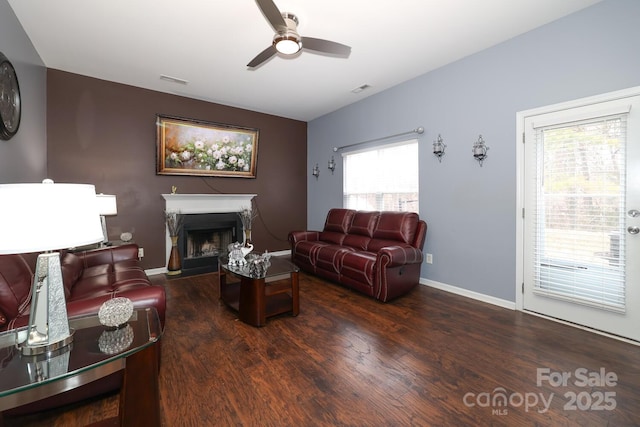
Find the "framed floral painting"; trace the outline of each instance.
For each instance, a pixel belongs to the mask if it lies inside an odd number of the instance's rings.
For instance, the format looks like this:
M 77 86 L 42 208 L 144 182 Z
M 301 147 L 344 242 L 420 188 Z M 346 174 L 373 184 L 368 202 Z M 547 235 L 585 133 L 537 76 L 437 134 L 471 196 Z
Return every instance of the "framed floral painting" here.
M 164 175 L 183 175 L 233 177 L 256 178 L 258 140 L 259 133 L 257 129 L 246 128 L 169 116 L 157 115 L 157 174 Z

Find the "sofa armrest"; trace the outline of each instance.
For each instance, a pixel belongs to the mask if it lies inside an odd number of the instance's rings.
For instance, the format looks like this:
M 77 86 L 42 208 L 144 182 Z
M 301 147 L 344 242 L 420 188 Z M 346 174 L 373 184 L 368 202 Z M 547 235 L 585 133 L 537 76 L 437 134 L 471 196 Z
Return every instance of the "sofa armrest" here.
M 123 245 L 107 247 L 76 253 L 74 254 L 82 260 L 84 268 L 86 268 L 98 265 L 111 264 L 118 262 L 130 260 L 138 260 L 138 244 L 133 243 Z
M 417 264 L 422 263 L 423 254 L 421 250 L 408 245 L 404 246 L 390 246 L 382 248 L 378 251 L 378 260 L 387 267 L 392 267 L 410 264 Z
M 297 243 L 301 241 L 319 241 L 320 231 L 293 231 L 289 233 L 288 239 L 291 244 Z

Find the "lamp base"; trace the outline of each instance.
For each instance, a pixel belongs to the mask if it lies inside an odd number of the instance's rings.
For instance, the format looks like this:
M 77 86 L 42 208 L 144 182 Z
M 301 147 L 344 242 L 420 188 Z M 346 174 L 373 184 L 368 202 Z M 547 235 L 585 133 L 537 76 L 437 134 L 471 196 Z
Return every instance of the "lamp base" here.
M 36 345 L 32 344 L 28 344 L 26 340 L 16 345 L 23 355 L 27 356 L 31 356 L 43 354 L 48 353 L 46 354 L 52 353 L 63 348 L 63 347 L 67 346 L 73 342 L 74 329 L 70 329 L 70 335 L 56 342 Z
M 101 219 L 101 224 L 103 235 L 103 240 L 101 243 L 102 245 L 106 245 L 108 242 L 108 237 L 106 223 L 106 219 L 104 215 L 100 215 Z
M 62 272 L 59 253 L 43 253 L 38 256 L 33 281 L 29 322 L 26 332 L 26 339 L 17 345 L 24 355 L 31 355 L 47 353 L 57 350 L 71 343 L 73 339 L 73 332 L 68 322 Z

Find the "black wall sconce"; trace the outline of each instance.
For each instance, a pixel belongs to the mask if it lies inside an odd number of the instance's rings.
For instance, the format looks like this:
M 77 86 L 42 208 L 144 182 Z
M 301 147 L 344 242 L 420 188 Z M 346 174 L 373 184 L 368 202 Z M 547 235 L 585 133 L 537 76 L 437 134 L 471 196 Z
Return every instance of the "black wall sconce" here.
M 485 144 L 484 140 L 480 134 L 478 140 L 474 144 L 472 150 L 474 158 L 478 161 L 482 168 L 483 161 L 487 158 L 487 152 L 489 148 Z
M 312 171 L 312 175 L 317 179 L 318 179 L 320 172 L 317 162 Z
M 328 162 L 328 169 L 331 170 L 332 176 L 336 167 L 336 164 L 334 160 L 334 159 L 333 155 L 330 160 Z
M 441 162 L 442 156 L 445 154 L 446 144 L 445 145 L 439 133 L 437 141 L 433 141 L 433 154 L 437 157 L 439 162 Z

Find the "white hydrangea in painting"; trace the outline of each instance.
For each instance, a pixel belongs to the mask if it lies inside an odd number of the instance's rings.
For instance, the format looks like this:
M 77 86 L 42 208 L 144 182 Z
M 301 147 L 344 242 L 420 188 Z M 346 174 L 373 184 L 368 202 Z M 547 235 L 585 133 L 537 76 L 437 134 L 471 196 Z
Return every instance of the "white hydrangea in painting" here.
M 210 173 L 214 175 L 220 173 L 221 176 L 227 174 L 231 175 L 235 172 L 245 175 L 252 172 L 256 165 L 257 130 L 234 128 L 229 128 L 206 123 L 195 123 L 180 119 L 167 119 L 161 123 L 162 134 L 161 132 L 162 149 L 164 153 L 164 168 L 173 169 L 177 172 Z

